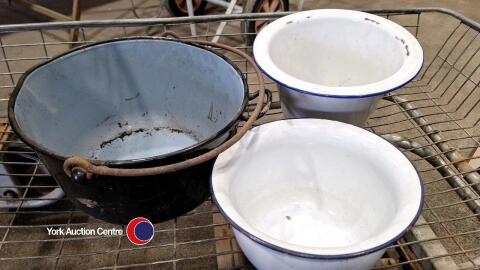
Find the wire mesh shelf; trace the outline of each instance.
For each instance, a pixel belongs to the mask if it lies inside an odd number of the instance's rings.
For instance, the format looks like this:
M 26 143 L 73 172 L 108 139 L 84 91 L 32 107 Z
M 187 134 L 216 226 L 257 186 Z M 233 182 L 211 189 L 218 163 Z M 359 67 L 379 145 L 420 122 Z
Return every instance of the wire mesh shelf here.
M 48 236 L 46 227 L 96 228 L 123 228 L 91 218 L 73 208 L 31 149 L 16 139 L 9 127 L 6 109 L 10 94 L 22 73 L 34 65 L 77 45 L 119 37 L 145 35 L 159 35 L 166 31 L 173 31 L 183 38 L 211 40 L 219 23 L 227 22 L 219 41 L 251 53 L 251 46 L 245 45 L 246 36 L 255 34 L 242 32 L 242 24 L 258 20 L 272 20 L 286 14 L 244 14 L 205 16 L 200 17 L 47 23 L 0 26 L 0 264 L 3 269 L 253 269 L 238 247 L 228 224 L 209 200 L 195 210 L 174 220 L 155 225 L 155 237 L 147 246 L 133 246 L 124 235 L 68 236 Z M 419 171 L 425 185 L 426 199 L 421 217 L 407 235 L 389 248 L 375 269 L 480 269 L 480 176 L 476 170 L 480 165 L 480 51 L 480 25 L 454 12 L 440 9 L 411 9 L 407 10 L 370 10 L 402 25 L 417 37 L 424 48 L 425 64 L 416 80 L 382 100 L 369 120 L 366 128 L 384 137 L 403 150 Z M 269 89 L 274 90 L 274 103 L 267 116 L 259 120 L 258 124 L 283 118 L 275 85 L 265 77 Z M 254 73 L 243 60 L 222 51 L 238 65 L 248 80 L 251 92 L 257 91 Z M 68 29 L 79 29 L 79 39 L 74 42 L 69 41 Z M 190 36 L 190 26 L 196 24 L 197 36 Z

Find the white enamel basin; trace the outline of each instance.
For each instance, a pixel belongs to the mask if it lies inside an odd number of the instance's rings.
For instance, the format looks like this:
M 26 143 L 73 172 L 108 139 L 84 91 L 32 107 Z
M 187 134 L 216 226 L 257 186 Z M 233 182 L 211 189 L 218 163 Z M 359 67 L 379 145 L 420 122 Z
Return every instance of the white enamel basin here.
M 334 121 L 317 119 L 296 119 L 272 122 L 253 129 L 236 144 L 219 156 L 214 166 L 212 178 L 212 192 L 219 209 L 232 224 L 241 248 L 253 264 L 260 269 L 370 269 L 383 253 L 384 249 L 401 237 L 417 219 L 421 209 L 423 198 L 422 184 L 414 167 L 400 151 L 379 136 L 352 125 Z
M 322 9 L 295 13 L 281 18 L 267 25 L 257 36 L 254 42 L 253 49 L 255 60 L 262 71 L 279 85 L 283 112 L 289 118 L 303 118 L 310 117 L 337 120 L 362 126 L 379 97 L 404 85 L 413 79 L 420 70 L 423 63 L 423 52 L 421 46 L 411 33 L 396 23 L 375 15 L 357 11 L 333 9 Z

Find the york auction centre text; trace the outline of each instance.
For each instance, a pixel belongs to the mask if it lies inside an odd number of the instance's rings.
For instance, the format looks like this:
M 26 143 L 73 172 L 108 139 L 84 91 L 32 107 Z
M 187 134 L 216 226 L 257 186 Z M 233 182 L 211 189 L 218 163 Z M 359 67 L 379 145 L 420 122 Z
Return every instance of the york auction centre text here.
M 123 230 L 121 229 L 110 228 L 110 229 L 101 228 L 101 227 L 95 229 L 85 228 L 75 228 L 65 227 L 67 228 L 59 227 L 47 227 L 47 231 L 48 235 L 55 236 L 93 236 L 97 235 L 102 236 L 119 236 L 123 234 Z

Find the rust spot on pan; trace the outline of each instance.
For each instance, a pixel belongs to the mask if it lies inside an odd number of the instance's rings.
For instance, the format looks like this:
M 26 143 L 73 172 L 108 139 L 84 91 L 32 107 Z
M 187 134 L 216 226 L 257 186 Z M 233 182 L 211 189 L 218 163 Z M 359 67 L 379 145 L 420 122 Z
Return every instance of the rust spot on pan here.
M 402 38 L 397 37 L 399 36 L 395 36 L 395 39 L 399 40 L 404 46 L 406 53 L 407 56 L 411 55 L 410 54 L 409 48 L 404 39 Z
M 126 121 L 126 122 L 122 124 L 123 123 L 119 122 L 117 124 L 119 128 L 123 128 L 121 127 L 126 126 L 128 125 L 128 121 Z
M 406 55 L 409 56 L 410 54 L 408 45 L 405 45 Z
M 402 38 L 397 37 L 399 36 L 395 36 L 395 39 L 399 40 L 402 44 L 405 44 L 405 40 Z
M 102 125 L 112 118 L 113 116 L 114 118 L 115 114 L 111 114 L 109 115 L 102 120 L 101 122 L 96 125 L 98 127 Z
M 218 115 L 215 115 L 214 117 L 214 112 L 213 103 L 211 103 L 209 113 L 207 118 L 211 121 L 215 123 L 216 123 L 218 119 Z
M 379 24 L 381 23 L 377 21 L 369 18 L 364 18 L 365 21 L 373 22 L 374 23 Z
M 137 94 L 135 96 L 127 98 L 125 98 L 125 101 L 130 101 L 139 97 L 140 95 L 140 94 L 138 91 Z

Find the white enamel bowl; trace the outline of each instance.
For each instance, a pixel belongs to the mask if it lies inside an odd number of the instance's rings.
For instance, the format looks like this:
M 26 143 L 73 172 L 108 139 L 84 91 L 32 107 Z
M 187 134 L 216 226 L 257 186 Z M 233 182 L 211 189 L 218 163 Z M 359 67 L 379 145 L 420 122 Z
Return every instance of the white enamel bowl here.
M 355 126 L 335 121 L 316 119 L 293 119 L 273 122 L 254 128 L 237 143 L 218 157 L 214 166 L 212 177 L 212 193 L 219 210 L 233 226 L 235 235 L 241 248 L 251 262 L 259 269 L 323 269 L 370 269 L 381 256 L 386 248 L 402 236 L 416 221 L 422 208 L 423 196 L 422 184 L 414 167 L 404 155 L 388 142 L 374 134 Z
M 379 16 L 357 11 L 333 9 L 323 9 L 295 13 L 281 18 L 267 25 L 256 37 L 253 47 L 255 61 L 265 74 L 278 83 L 280 92 L 283 111 L 287 118 L 302 118 L 311 117 L 337 120 L 357 125 L 363 125 L 379 97 L 404 85 L 413 79 L 420 71 L 423 61 L 423 51 L 415 37 L 398 24 Z

